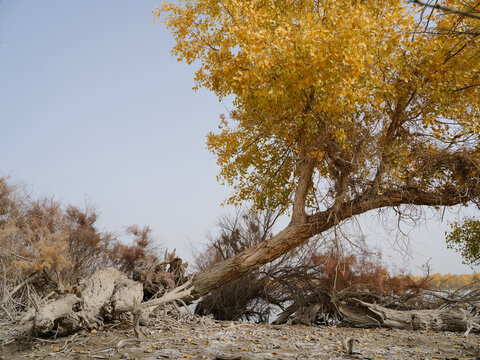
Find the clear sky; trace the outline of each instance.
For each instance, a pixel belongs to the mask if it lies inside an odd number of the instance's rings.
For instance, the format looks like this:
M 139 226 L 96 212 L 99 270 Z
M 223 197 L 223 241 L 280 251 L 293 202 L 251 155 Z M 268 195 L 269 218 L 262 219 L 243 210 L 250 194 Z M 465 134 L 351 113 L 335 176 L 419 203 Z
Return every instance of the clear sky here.
M 205 134 L 216 129 L 225 106 L 207 91 L 192 92 L 194 69 L 176 61 L 169 53 L 174 40 L 165 28 L 153 23 L 151 11 L 161 2 L 149 0 L 0 0 L 0 174 L 32 186 L 35 194 L 54 195 L 57 200 L 82 206 L 87 202 L 96 206 L 101 214 L 100 222 L 102 229 L 120 233 L 124 226 L 135 224 L 151 226 L 160 244 L 179 251 L 180 255 L 188 258 L 187 241 L 199 246 L 205 243 L 207 231 L 213 230 L 217 217 L 227 211 L 219 205 L 230 191 L 216 183 L 217 168 L 214 157 L 205 149 Z M 374 224 L 364 231 L 372 244 L 382 244 L 386 262 L 419 273 L 418 265 L 432 257 L 431 263 L 434 272 L 451 273 L 471 272 L 470 268 L 461 265 L 461 258 L 446 247 L 444 239 L 445 223 L 429 221 L 411 234 L 414 258 L 409 260 L 389 248 L 394 237 L 379 231 L 375 221 L 366 217 L 365 223 Z

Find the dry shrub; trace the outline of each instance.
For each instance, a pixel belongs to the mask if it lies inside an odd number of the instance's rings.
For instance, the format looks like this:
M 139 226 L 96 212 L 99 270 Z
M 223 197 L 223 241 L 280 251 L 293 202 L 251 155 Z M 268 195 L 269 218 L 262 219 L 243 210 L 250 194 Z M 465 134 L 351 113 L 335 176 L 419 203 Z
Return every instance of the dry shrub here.
M 233 216 L 222 216 L 217 223 L 219 231 L 217 237 L 209 236 L 210 241 L 205 250 L 199 254 L 194 254 L 194 265 L 197 271 L 205 270 L 216 263 L 236 255 L 248 248 L 261 242 L 271 235 L 272 226 L 279 215 L 267 211 L 261 214 L 254 214 L 247 211 L 238 210 Z M 266 321 L 269 311 L 267 302 L 263 301 L 267 296 L 265 284 L 267 277 L 261 274 L 268 266 L 257 271 L 253 271 L 236 280 L 222 286 L 203 298 L 197 305 L 195 312 L 200 315 L 210 315 L 219 320 L 235 320 L 242 319 L 262 322 Z
M 109 233 L 100 233 L 96 227 L 96 222 L 98 217 L 94 209 L 87 207 L 84 211 L 72 206 L 67 206 L 65 213 L 65 222 L 67 235 L 66 242 L 68 249 L 69 258 L 71 262 L 69 278 L 80 277 L 85 277 L 91 274 L 98 268 L 109 264 L 109 247 L 115 240 L 114 236 Z
M 116 242 L 109 252 L 109 255 L 113 265 L 129 275 L 132 275 L 136 262 L 143 261 L 155 262 L 157 250 L 154 245 L 154 241 L 152 237 L 152 230 L 148 225 L 140 229 L 137 225 L 133 225 L 126 228 L 126 233 L 133 236 L 134 244 L 132 245 L 127 245 Z
M 373 294 L 393 293 L 399 295 L 405 295 L 412 289 L 417 289 L 418 283 L 414 281 L 412 277 L 408 275 L 403 275 L 391 276 L 386 268 L 381 261 L 381 255 L 368 252 L 357 254 L 343 254 L 332 248 L 322 253 L 317 253 L 312 255 L 312 264 L 320 275 L 319 278 L 323 287 L 337 291 L 349 290 L 350 291 L 366 291 Z M 422 284 L 423 288 L 427 288 L 427 284 Z
M 425 277 L 419 277 L 416 282 L 411 275 L 390 275 L 388 269 L 381 263 L 381 254 L 368 252 L 364 252 L 360 254 L 342 254 L 334 246 L 326 251 L 312 255 L 312 261 L 316 268 L 320 288 L 327 289 L 323 296 L 319 294 L 327 311 L 334 312 L 335 308 L 331 301 L 331 296 L 338 298 L 355 298 L 369 302 L 379 302 L 396 309 L 405 309 L 426 308 L 431 304 L 426 297 L 418 296 L 420 291 L 430 288 Z
M 262 300 L 266 297 L 264 283 L 256 273 L 251 273 L 224 285 L 203 298 L 197 305 L 195 309 L 195 313 L 202 316 L 207 316 L 211 315 L 214 319 L 219 320 L 231 321 L 240 319 L 249 321 L 264 322 L 267 320 L 266 315 L 268 315 L 263 306 L 266 305 Z
M 96 269 L 108 266 L 115 266 L 128 272 L 132 270 L 136 261 L 155 258 L 151 230 L 148 226 L 141 228 L 134 226 L 127 228 L 127 234 L 134 237 L 134 245 L 121 244 L 113 233 L 101 232 L 97 227 L 98 216 L 94 208 L 88 206 L 84 209 L 72 206 L 63 206 L 52 198 L 33 199 L 24 187 L 10 184 L 6 178 L 0 178 L 0 289 L 2 296 L 0 302 L 4 307 L 9 309 L 10 317 L 15 318 L 14 314 L 25 306 L 34 292 L 42 296 L 53 290 L 61 292 L 81 278 L 91 275 Z
M 290 313 L 302 314 L 311 304 L 320 304 L 320 315 L 337 313 L 333 300 L 343 297 L 355 297 L 362 300 L 375 302 L 380 301 L 391 307 L 400 308 L 430 307 L 428 298 L 416 296 L 420 290 L 428 288 L 428 284 L 420 279 L 414 280 L 411 276 L 405 275 L 391 276 L 381 261 L 381 255 L 370 252 L 365 249 L 359 253 L 346 253 L 335 243 L 316 238 L 306 244 L 293 250 L 277 260 L 233 282 L 223 286 L 206 296 L 197 305 L 196 314 L 210 315 L 219 320 L 253 320 L 261 322 L 268 321 L 271 311 L 276 307 L 282 310 L 289 308 Z M 239 211 L 232 217 L 224 216 L 218 221 L 219 232 L 216 237 L 210 237 L 210 242 L 202 253 L 194 254 L 196 270 L 203 270 L 222 260 L 238 254 L 247 248 L 256 245 L 268 237 L 277 215 L 271 213 L 253 214 L 246 211 Z M 317 317 L 317 322 L 323 321 Z

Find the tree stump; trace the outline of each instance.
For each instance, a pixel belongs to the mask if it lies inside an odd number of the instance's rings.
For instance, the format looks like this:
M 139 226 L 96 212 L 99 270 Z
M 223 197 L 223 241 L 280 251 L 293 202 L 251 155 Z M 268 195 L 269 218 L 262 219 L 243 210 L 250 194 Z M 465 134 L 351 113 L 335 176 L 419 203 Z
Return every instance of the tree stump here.
M 129 312 L 133 313 L 137 307 L 141 304 L 143 296 L 143 285 L 130 279 L 125 274 L 114 268 L 106 268 L 96 272 L 89 278 L 80 281 L 74 293 L 68 293 L 41 305 L 36 305 L 34 309 L 30 309 L 21 319 L 21 324 L 18 329 L 21 334 L 27 334 L 37 336 L 43 336 L 53 332 L 62 335 L 74 332 L 83 329 L 91 329 L 100 327 L 105 320 L 113 317 L 120 313 Z

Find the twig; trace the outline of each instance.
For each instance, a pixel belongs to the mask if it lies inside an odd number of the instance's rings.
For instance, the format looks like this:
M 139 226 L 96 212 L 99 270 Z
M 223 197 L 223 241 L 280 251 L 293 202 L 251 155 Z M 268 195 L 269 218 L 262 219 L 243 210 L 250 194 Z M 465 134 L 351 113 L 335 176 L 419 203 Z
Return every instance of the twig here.
M 78 335 L 78 333 L 75 333 L 75 334 L 65 340 L 65 342 L 61 349 L 60 348 L 59 352 L 63 352 L 67 349 L 68 343 L 73 342 L 76 338 Z
M 90 358 L 101 359 L 106 359 L 110 358 L 109 356 L 97 355 L 90 355 L 89 354 Z
M 134 331 L 138 339 L 146 339 L 146 337 L 144 333 L 142 331 L 140 325 L 140 321 L 141 311 L 137 306 L 136 309 L 132 312 L 134 317 L 133 320 L 134 327 Z
M 409 0 L 409 2 L 434 9 L 440 10 L 446 12 L 460 15 L 476 19 L 480 19 L 480 15 L 476 15 L 471 12 L 462 11 L 447 7 L 437 4 L 433 5 L 419 0 Z
M 10 313 L 4 305 L 2 303 L 1 307 L 5 312 L 9 318 L 13 321 L 15 321 L 15 319 Z
M 86 351 L 80 351 L 76 353 L 81 354 L 88 354 L 89 356 L 89 358 L 108 358 L 112 357 L 115 351 L 115 349 L 110 347 L 108 348 L 96 350 Z M 105 357 L 101 357 L 104 355 L 95 355 L 93 354 L 98 354 L 101 353 L 109 353 L 109 356 Z
M 30 274 L 27 278 L 15 287 L 9 294 L 10 297 L 13 297 L 14 294 L 25 285 L 28 284 L 37 276 L 38 272 L 33 272 L 35 273 Z
M 130 343 L 140 343 L 142 340 L 138 338 L 130 338 L 128 339 L 124 339 L 119 341 L 115 346 L 116 349 L 119 349 L 123 347 L 124 346 L 128 345 Z
M 16 341 L 16 339 L 14 338 L 9 340 L 1 344 L 1 347 L 3 347 L 7 345 Z

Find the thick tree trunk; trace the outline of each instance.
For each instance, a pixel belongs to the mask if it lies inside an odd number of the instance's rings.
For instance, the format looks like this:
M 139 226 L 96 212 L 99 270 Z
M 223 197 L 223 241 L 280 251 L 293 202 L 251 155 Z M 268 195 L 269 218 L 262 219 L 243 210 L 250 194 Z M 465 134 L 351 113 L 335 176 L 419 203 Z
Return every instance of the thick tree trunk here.
M 376 304 L 371 304 L 356 299 L 346 302 L 340 302 L 336 303 L 337 308 L 344 321 L 360 327 L 382 327 L 402 329 L 427 329 L 437 331 L 463 331 L 468 334 L 471 330 L 480 330 L 480 318 L 474 318 L 465 310 L 461 308 L 422 310 L 401 311 L 389 309 Z
M 98 272 L 89 279 L 82 282 L 79 287 L 79 294 L 69 294 L 27 313 L 25 317 L 23 330 L 43 335 L 54 329 L 63 332 L 70 332 L 82 328 L 96 327 L 104 318 L 116 313 L 127 311 L 137 314 L 149 312 L 157 306 L 180 300 L 187 302 L 195 300 L 228 282 L 235 280 L 255 269 L 278 258 L 284 254 L 307 241 L 308 239 L 329 229 L 346 219 L 370 210 L 406 204 L 419 205 L 453 205 L 470 200 L 471 193 L 480 194 L 480 187 L 476 185 L 470 191 L 459 197 L 457 193 L 441 195 L 413 189 L 393 191 L 372 195 L 367 193 L 330 209 L 308 216 L 300 209 L 304 203 L 309 181 L 308 176 L 303 176 L 296 195 L 293 220 L 283 231 L 236 256 L 219 263 L 204 271 L 196 274 L 189 280 L 158 298 L 141 303 L 143 294 L 142 285 L 129 279 L 123 274 L 114 269 L 107 269 Z M 467 330 L 478 325 L 463 317 L 456 321 L 451 320 L 448 314 L 442 317 L 436 316 L 431 321 L 450 325 L 443 325 L 448 329 L 462 328 Z M 399 317 L 379 311 L 372 325 L 385 324 L 395 324 L 399 327 L 406 323 L 411 324 L 416 323 L 408 318 Z M 354 320 L 359 316 L 352 310 L 350 315 L 344 307 L 344 315 Z M 420 317 L 417 322 L 431 324 L 425 316 L 415 315 Z M 304 163 L 305 173 L 311 172 L 311 163 Z M 368 315 L 358 320 L 358 324 L 370 321 Z M 433 328 L 442 329 L 442 325 L 432 325 Z M 373 306 L 369 313 L 375 313 Z
M 299 165 L 300 175 L 293 206 L 292 221 L 283 231 L 234 257 L 227 259 L 196 275 L 187 283 L 158 299 L 151 300 L 142 304 L 142 309 L 154 307 L 176 299 L 187 301 L 195 300 L 228 282 L 238 279 L 243 275 L 263 265 L 272 261 L 305 242 L 314 235 L 318 235 L 349 218 L 376 209 L 397 206 L 404 204 L 434 206 L 450 206 L 469 201 L 480 193 L 480 185 L 476 183 L 468 185 L 467 189 L 460 194 L 458 192 L 448 193 L 427 192 L 414 188 L 400 188 L 395 190 L 374 193 L 367 191 L 353 199 L 344 201 L 327 210 L 308 215 L 305 211 L 305 205 L 315 163 L 313 159 L 306 159 Z
M 240 254 L 221 262 L 202 272 L 195 274 L 193 278 L 179 289 L 175 289 L 173 293 L 167 293 L 165 298 L 154 299 L 142 304 L 142 308 L 154 307 L 169 301 L 180 298 L 187 301 L 195 300 L 226 283 L 237 279 L 243 275 L 263 265 L 272 261 L 305 242 L 310 238 L 323 232 L 337 225 L 341 222 L 356 215 L 362 214 L 371 210 L 401 205 L 401 204 L 447 206 L 455 205 L 468 199 L 463 199 L 456 194 L 443 196 L 413 189 L 407 191 L 402 190 L 387 192 L 383 194 L 373 195 L 367 194 L 346 202 L 336 207 L 310 215 L 301 216 L 301 211 L 297 209 L 297 214 L 286 228 L 274 236 L 251 248 L 247 249 Z M 480 186 L 475 188 L 476 193 L 480 193 Z M 301 191 L 301 196 L 306 196 Z
M 145 302 L 141 305 L 142 310 L 151 307 L 155 307 L 177 299 L 181 299 L 185 301 L 191 301 L 195 300 L 228 282 L 235 280 L 265 264 L 274 260 L 306 241 L 312 236 L 311 227 L 301 224 L 291 224 L 279 233 L 255 246 L 246 250 L 241 254 L 216 264 L 207 270 L 194 275 L 192 279 L 181 286 L 166 294 L 163 297 Z

